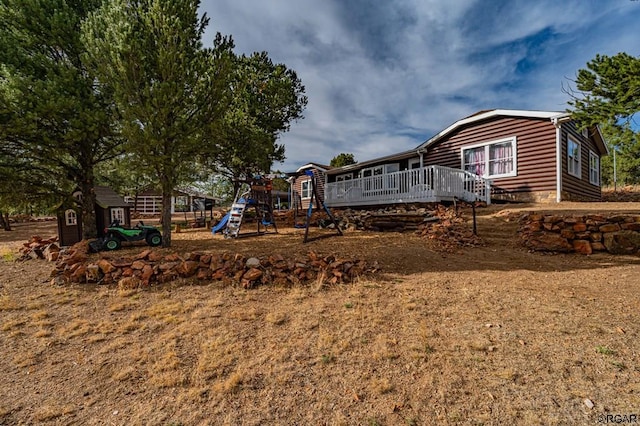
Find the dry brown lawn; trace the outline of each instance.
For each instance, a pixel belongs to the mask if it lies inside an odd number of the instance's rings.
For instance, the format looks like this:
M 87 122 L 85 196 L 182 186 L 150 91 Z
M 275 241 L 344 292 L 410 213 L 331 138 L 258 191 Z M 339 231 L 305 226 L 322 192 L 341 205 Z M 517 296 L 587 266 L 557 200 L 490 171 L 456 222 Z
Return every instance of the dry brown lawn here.
M 280 234 L 228 241 L 201 230 L 174 234 L 174 250 L 230 251 L 256 255 L 279 253 L 290 256 L 312 250 L 381 262 L 383 274 L 342 286 L 262 287 L 250 290 L 185 280 L 140 291 L 120 291 L 114 286 L 77 285 L 62 287 L 50 286 L 47 277 L 52 266 L 43 261 L 13 262 L 15 248 L 35 232 L 45 237 L 55 233 L 55 224 L 15 224 L 15 232 L 0 232 L 0 424 L 179 425 L 275 425 L 593 424 L 609 415 L 633 415 L 640 412 L 640 258 L 635 256 L 534 254 L 515 244 L 516 210 L 545 209 L 640 212 L 640 203 L 603 204 L 562 204 L 555 206 L 494 206 L 479 210 L 478 227 L 486 246 L 443 252 L 436 243 L 412 234 L 357 232 L 317 240 L 303 246 L 301 230 L 282 229 Z M 313 235 L 332 234 L 318 229 Z

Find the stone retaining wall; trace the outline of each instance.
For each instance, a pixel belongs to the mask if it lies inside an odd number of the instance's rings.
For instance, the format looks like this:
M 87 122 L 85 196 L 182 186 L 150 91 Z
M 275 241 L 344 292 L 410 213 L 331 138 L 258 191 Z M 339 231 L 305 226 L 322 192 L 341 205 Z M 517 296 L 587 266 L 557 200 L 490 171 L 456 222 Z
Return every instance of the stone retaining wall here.
M 526 214 L 520 218 L 518 233 L 524 246 L 534 251 L 575 252 L 588 255 L 594 252 L 608 252 L 614 254 L 640 254 L 640 215 L 623 215 L 607 216 L 594 214 L 590 215 L 563 215 L 545 214 L 532 212 Z

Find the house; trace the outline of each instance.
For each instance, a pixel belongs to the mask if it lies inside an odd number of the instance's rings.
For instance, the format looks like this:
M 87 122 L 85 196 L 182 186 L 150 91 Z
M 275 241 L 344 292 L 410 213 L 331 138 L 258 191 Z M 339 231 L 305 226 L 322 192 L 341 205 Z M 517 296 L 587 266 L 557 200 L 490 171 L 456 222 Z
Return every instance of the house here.
M 312 193 L 311 177 L 305 173 L 311 170 L 316 179 L 317 192 L 320 198 L 324 199 L 325 190 L 324 189 L 326 179 L 325 174 L 330 170 L 335 169 L 331 166 L 324 165 L 317 163 L 309 163 L 298 168 L 295 173 L 291 173 L 290 184 L 291 182 L 291 206 L 306 209 L 309 207 L 309 203 L 311 199 Z
M 201 210 L 201 205 L 206 205 L 205 210 L 210 210 L 215 204 L 215 198 L 205 195 L 189 189 L 182 190 L 175 190 L 171 198 L 171 213 L 192 212 Z M 147 189 L 134 196 L 126 196 L 125 200 L 131 205 L 135 212 L 144 215 L 159 215 L 162 211 L 162 194 L 158 191 L 151 189 Z
M 131 206 L 111 188 L 104 186 L 96 186 L 94 189 L 96 197 L 95 209 L 96 215 L 97 237 L 104 237 L 104 229 L 117 219 L 122 226 L 130 226 L 131 222 Z M 59 241 L 62 246 L 70 246 L 82 240 L 82 211 L 77 202 L 70 204 L 64 204 L 57 209 L 57 220 Z M 80 200 L 82 196 L 81 191 L 76 191 L 73 195 L 74 200 Z
M 457 199 L 472 200 L 547 201 L 595 201 L 601 198 L 600 158 L 609 153 L 597 125 L 581 132 L 567 113 L 545 111 L 501 110 L 497 109 L 479 112 L 456 122 L 412 150 L 326 171 L 326 203 L 330 206 L 357 206 L 407 202 L 427 202 Z

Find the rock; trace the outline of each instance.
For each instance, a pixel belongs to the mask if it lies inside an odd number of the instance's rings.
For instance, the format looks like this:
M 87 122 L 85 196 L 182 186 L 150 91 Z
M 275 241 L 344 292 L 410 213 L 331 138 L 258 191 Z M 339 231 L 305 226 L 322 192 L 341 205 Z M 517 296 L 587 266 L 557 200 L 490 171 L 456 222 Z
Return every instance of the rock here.
M 161 253 L 157 251 L 150 251 L 152 252 L 147 255 L 147 260 L 151 262 L 157 262 L 161 261 L 164 257 L 165 256 Z
M 190 277 L 196 274 L 199 265 L 199 261 L 192 260 L 188 260 L 182 262 L 177 266 L 176 271 L 180 276 L 185 277 Z
M 70 277 L 71 282 L 78 283 L 86 282 L 86 277 L 87 267 L 83 264 L 76 264 L 78 265 L 72 273 Z
M 583 232 L 587 230 L 587 226 L 585 223 L 581 223 L 575 223 L 573 226 L 573 230 L 576 232 Z
M 635 231 L 637 232 L 640 231 L 640 222 L 634 222 L 632 223 L 626 223 L 622 224 L 621 228 L 624 230 Z
M 118 288 L 122 290 L 128 290 L 135 289 L 139 287 L 141 283 L 141 281 L 138 277 L 132 276 L 131 277 L 127 277 L 123 278 L 118 281 Z
M 146 286 L 150 285 L 151 278 L 152 278 L 154 274 L 153 267 L 146 263 L 142 269 L 142 273 L 140 277 L 141 281 L 144 286 Z
M 616 232 L 620 230 L 620 226 L 616 223 L 611 223 L 613 224 L 605 224 L 599 227 L 599 231 L 603 233 L 607 233 Z
M 591 255 L 593 251 L 590 242 L 586 240 L 574 240 L 572 243 L 574 250 L 578 253 L 587 255 Z
M 210 268 L 206 267 L 200 267 L 197 272 L 196 278 L 200 280 L 206 280 L 211 278 L 213 274 L 213 272 Z
M 66 285 L 68 282 L 68 278 L 63 275 L 58 275 L 51 280 L 51 285 L 55 285 L 59 286 Z
M 252 257 L 246 260 L 245 266 L 248 268 L 255 268 L 260 267 L 261 264 L 259 259 L 255 257 Z
M 255 268 L 251 268 L 246 272 L 242 275 L 242 279 L 249 281 L 254 281 L 260 278 L 263 274 L 263 272 L 259 269 Z
M 140 260 L 136 260 L 131 264 L 131 268 L 135 270 L 142 270 L 146 264 L 144 261 Z
M 603 243 L 609 253 L 616 254 L 633 254 L 640 251 L 640 234 L 632 231 L 618 231 L 620 232 L 606 233 L 604 235 L 604 239 Z
M 98 266 L 103 273 L 106 274 L 113 272 L 116 269 L 114 265 L 106 259 L 99 259 L 97 263 Z
M 146 258 L 151 254 L 152 250 L 150 249 L 146 249 L 133 258 L 136 260 L 143 260 Z
M 532 250 L 538 251 L 573 252 L 573 245 L 569 243 L 567 239 L 562 237 L 560 234 L 547 232 L 539 232 L 527 235 L 524 242 L 525 246 Z
M 96 283 L 100 281 L 103 275 L 102 271 L 101 271 L 99 266 L 96 264 L 91 264 L 87 266 L 85 276 L 86 278 L 86 282 L 91 283 Z

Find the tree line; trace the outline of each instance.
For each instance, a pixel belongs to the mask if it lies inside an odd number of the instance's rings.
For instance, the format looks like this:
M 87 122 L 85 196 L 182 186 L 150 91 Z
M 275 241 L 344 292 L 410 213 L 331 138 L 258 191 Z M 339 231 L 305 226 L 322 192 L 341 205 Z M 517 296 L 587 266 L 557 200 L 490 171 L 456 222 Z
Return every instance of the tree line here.
M 210 48 L 204 46 L 203 37 L 210 18 L 199 14 L 199 0 L 4 0 L 0 8 L 0 211 L 29 204 L 53 205 L 68 197 L 77 188 L 82 192 L 81 203 L 84 238 L 96 237 L 94 186 L 100 182 L 117 183 L 116 188 L 134 191 L 151 184 L 161 190 L 163 201 L 162 219 L 165 246 L 170 246 L 170 198 L 174 189 L 188 182 L 206 179 L 214 172 L 231 180 L 254 174 L 269 172 L 274 161 L 284 161 L 284 146 L 278 143 L 279 134 L 288 131 L 292 122 L 301 118 L 307 103 L 304 86 L 293 69 L 273 62 L 266 52 L 236 55 L 232 37 L 217 33 Z

